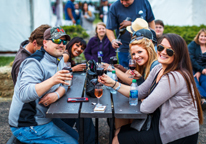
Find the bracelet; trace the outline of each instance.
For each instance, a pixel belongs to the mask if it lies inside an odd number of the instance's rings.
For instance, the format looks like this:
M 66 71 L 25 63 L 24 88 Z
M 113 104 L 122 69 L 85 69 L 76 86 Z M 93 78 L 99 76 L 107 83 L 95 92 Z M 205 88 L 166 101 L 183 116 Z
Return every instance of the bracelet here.
M 111 45 L 115 40 L 114 38 L 111 42 Z
M 114 90 L 118 91 L 120 89 L 121 85 L 121 83 L 119 83 L 119 86 Z
M 60 96 L 57 92 L 53 92 L 57 94 L 59 100 Z
M 115 84 L 111 87 L 113 88 L 116 84 L 117 81 L 115 81 Z

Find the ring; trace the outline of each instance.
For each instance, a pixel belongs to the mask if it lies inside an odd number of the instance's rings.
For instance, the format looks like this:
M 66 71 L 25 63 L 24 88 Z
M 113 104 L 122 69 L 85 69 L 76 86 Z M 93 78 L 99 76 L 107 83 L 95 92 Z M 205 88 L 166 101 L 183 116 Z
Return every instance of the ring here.
M 47 105 L 47 103 L 44 104 Z

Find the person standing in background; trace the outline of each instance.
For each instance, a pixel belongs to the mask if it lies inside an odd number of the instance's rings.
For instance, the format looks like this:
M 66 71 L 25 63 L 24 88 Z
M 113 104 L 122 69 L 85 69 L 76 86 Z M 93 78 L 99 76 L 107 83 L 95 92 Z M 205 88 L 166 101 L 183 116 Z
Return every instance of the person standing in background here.
M 141 18 L 145 19 L 148 23 L 150 28 L 155 29 L 154 16 L 150 5 L 148 1 L 149 0 L 118 0 L 111 5 L 110 8 L 108 15 L 107 24 L 107 36 L 110 41 L 112 44 L 113 48 L 117 49 L 118 47 L 120 52 L 118 53 L 119 61 L 120 64 L 125 67 L 128 67 L 129 57 L 129 43 L 131 39 L 130 33 L 126 31 L 121 37 L 121 41 L 122 45 L 118 46 L 118 44 L 115 40 L 115 36 L 113 30 L 116 30 L 116 35 L 120 34 L 119 33 L 119 29 L 126 28 L 126 27 L 131 25 L 131 21 L 125 21 L 126 18 L 129 17 L 134 21 L 137 18 Z
M 155 29 L 157 40 L 158 41 L 163 34 L 164 30 L 164 24 L 162 20 L 155 20 Z
M 75 9 L 76 19 L 75 20 L 77 25 L 80 25 L 80 21 L 81 13 L 81 9 L 79 9 L 79 4 L 77 3 L 75 3 Z
M 103 22 L 106 24 L 107 24 L 107 21 L 109 9 L 108 0 L 102 0 L 102 7 L 101 5 L 100 10 L 99 17 L 102 21 Z
M 74 1 L 76 0 L 69 0 L 66 4 L 64 9 L 65 15 L 65 20 L 73 21 L 72 22 L 73 24 L 77 24 L 76 23 L 75 17 L 76 18 L 75 12 Z

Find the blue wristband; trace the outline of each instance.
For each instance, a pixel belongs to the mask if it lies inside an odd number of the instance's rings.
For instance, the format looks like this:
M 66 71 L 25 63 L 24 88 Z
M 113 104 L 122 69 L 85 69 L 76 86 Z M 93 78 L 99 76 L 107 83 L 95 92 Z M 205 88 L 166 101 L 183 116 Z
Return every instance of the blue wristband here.
M 57 92 L 53 92 L 57 94 L 59 100 L 60 96 Z
M 114 90 L 118 91 L 120 89 L 121 85 L 121 83 L 119 83 L 119 86 Z

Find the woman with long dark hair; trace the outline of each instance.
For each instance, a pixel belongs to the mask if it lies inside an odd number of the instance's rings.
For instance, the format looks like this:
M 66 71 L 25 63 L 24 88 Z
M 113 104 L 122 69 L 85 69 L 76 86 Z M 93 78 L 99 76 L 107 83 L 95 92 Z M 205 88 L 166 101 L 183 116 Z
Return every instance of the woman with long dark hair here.
M 86 69 L 86 64 L 80 64 L 76 65 L 74 60 L 72 60 L 73 58 L 78 56 L 83 52 L 86 47 L 86 43 L 83 39 L 83 38 L 78 37 L 74 37 L 66 46 L 66 49 L 63 55 L 65 63 L 66 62 L 71 62 L 72 71 L 74 72 L 77 71 L 82 71 Z
M 123 126 L 119 129 L 117 129 L 115 136 L 113 140 L 113 144 L 122 143 L 120 144 L 128 143 L 132 144 L 136 143 L 141 144 L 152 144 L 156 143 L 158 144 L 165 143 L 174 144 L 185 143 L 196 144 L 198 139 L 199 125 L 203 123 L 203 116 L 200 101 L 200 95 L 196 87 L 195 82 L 193 77 L 192 66 L 190 60 L 188 49 L 186 43 L 183 38 L 178 35 L 174 34 L 166 34 L 161 41 L 161 43 L 157 48 L 157 54 L 158 60 L 160 64 L 154 67 L 145 81 L 138 88 L 138 99 L 144 99 L 140 106 L 140 112 L 148 114 L 153 114 L 150 130 L 146 131 L 138 131 L 128 125 Z M 99 81 L 107 86 L 113 87 L 114 89 L 118 88 L 118 92 L 119 92 L 128 97 L 130 93 L 130 87 L 125 85 L 121 85 L 105 75 L 101 76 L 103 77 L 99 77 Z

